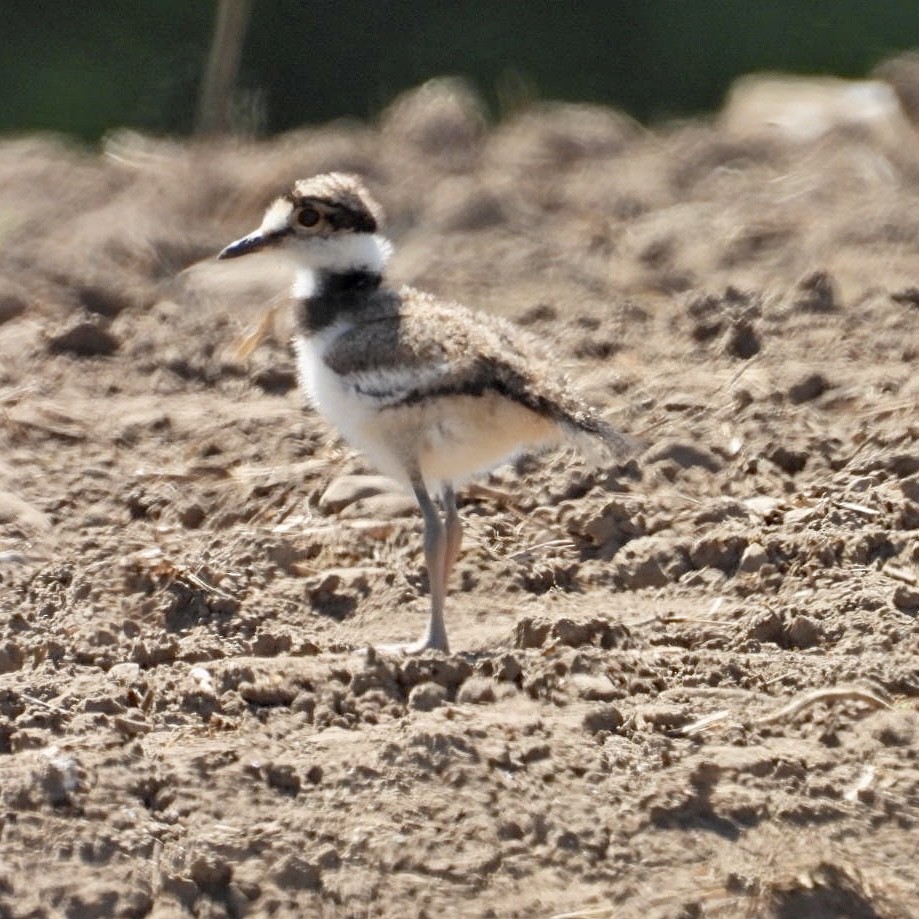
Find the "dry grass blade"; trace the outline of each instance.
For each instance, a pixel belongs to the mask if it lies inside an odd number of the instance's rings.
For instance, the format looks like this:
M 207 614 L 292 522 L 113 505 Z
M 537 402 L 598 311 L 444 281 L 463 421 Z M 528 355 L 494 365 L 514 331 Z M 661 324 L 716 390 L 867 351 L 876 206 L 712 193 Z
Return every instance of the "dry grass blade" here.
M 835 687 L 811 691 L 800 696 L 769 714 L 756 719 L 755 725 L 768 725 L 793 716 L 807 708 L 824 701 L 861 701 L 875 708 L 890 708 L 889 703 L 870 691 L 856 687 Z
M 26 693 L 20 693 L 20 698 L 29 703 L 35 705 L 62 715 L 66 715 L 70 714 L 66 709 Z
M 247 333 L 237 341 L 232 352 L 234 358 L 241 361 L 247 360 L 256 349 L 270 334 L 279 311 L 283 305 L 283 301 L 270 303 L 253 330 Z
M 594 917 L 613 916 L 612 908 L 608 906 L 586 909 L 563 913 L 555 914 L 549 919 L 594 919 Z
M 167 582 L 181 582 L 194 587 L 209 595 L 233 602 L 236 598 L 206 581 L 198 575 L 186 568 L 180 566 L 165 558 L 161 558 L 151 567 L 151 572 L 158 577 L 163 579 Z
M 858 503 L 843 501 L 837 501 L 837 506 L 843 509 L 849 510 L 864 516 L 873 517 L 879 516 L 881 512 L 878 510 Z
M 871 406 L 863 409 L 857 412 L 857 417 L 862 418 L 874 417 L 880 415 L 891 414 L 904 410 L 914 411 L 915 407 L 915 401 L 911 399 L 899 402 L 889 403 L 878 406 Z
M 197 575 L 189 571 L 179 572 L 178 578 L 189 582 L 206 593 L 227 600 L 234 600 L 234 597 L 214 586 L 209 584 Z
M 809 707 L 824 701 L 861 701 L 875 708 L 890 708 L 889 703 L 870 691 L 856 687 L 835 687 L 809 691 L 774 710 L 770 713 L 755 719 L 752 723 L 757 726 L 769 725 L 793 716 Z M 680 729 L 679 733 L 684 736 L 693 736 L 715 725 L 725 723 L 733 714 L 731 710 L 723 709 L 704 716 Z
M 506 557 L 516 561 L 526 558 L 533 557 L 542 550 L 560 550 L 564 552 L 570 551 L 574 549 L 575 545 L 571 540 L 562 538 L 550 540 L 526 546 L 518 551 L 510 554 Z
M 660 614 L 653 614 L 653 615 L 637 620 L 628 622 L 627 624 L 629 628 L 638 628 L 650 625 L 655 625 L 659 624 L 663 621 Z
M 696 721 L 684 726 L 680 730 L 680 734 L 687 736 L 691 736 L 700 733 L 711 726 L 725 722 L 731 717 L 732 713 L 729 709 L 722 709 L 704 716 Z

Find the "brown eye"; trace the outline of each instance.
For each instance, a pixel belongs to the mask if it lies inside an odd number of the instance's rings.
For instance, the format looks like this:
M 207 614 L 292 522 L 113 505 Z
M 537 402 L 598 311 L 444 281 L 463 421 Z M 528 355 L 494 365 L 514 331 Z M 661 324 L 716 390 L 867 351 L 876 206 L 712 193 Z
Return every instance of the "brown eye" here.
M 308 228 L 313 228 L 321 221 L 321 215 L 317 210 L 311 207 L 304 207 L 299 213 L 297 217 L 297 222 L 302 226 Z

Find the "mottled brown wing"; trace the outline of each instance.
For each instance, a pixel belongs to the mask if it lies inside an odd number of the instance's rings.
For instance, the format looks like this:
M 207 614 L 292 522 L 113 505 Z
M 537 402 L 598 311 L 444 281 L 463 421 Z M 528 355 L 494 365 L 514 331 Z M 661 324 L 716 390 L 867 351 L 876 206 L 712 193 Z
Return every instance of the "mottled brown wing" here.
M 452 304 L 445 304 L 428 295 L 411 291 L 403 292 L 400 309 L 372 318 L 340 336 L 325 355 L 326 364 L 343 378 L 345 384 L 385 407 L 416 404 L 431 399 L 455 396 L 480 396 L 490 391 L 515 402 L 555 422 L 572 434 L 601 439 L 615 454 L 623 454 L 626 440 L 600 418 L 593 408 L 570 389 L 553 364 L 524 332 L 505 321 Z
M 480 393 L 500 376 L 500 368 L 505 359 L 488 335 L 486 326 L 470 321 L 471 312 L 457 308 L 451 308 L 425 295 L 416 295 L 398 309 L 383 311 L 375 316 L 371 313 L 358 325 L 340 335 L 324 356 L 325 363 L 349 385 L 392 404 L 405 400 L 417 401 L 424 397 L 450 393 Z

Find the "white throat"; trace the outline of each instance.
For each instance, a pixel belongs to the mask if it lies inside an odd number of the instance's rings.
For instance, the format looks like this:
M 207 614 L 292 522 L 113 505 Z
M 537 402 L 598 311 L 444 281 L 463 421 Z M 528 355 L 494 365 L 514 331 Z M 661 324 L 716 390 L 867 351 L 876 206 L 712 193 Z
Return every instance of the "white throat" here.
M 392 252 L 392 245 L 386 238 L 378 234 L 359 233 L 328 238 L 313 239 L 295 251 L 294 257 L 301 267 L 321 271 L 336 273 L 355 271 L 368 271 L 374 273 L 381 273 Z
M 392 246 L 388 239 L 378 234 L 363 233 L 324 239 L 311 240 L 309 246 L 304 246 L 293 255 L 298 266 L 292 292 L 295 299 L 307 299 L 316 292 L 316 274 L 326 272 L 336 274 L 363 271 L 380 275 L 392 252 Z

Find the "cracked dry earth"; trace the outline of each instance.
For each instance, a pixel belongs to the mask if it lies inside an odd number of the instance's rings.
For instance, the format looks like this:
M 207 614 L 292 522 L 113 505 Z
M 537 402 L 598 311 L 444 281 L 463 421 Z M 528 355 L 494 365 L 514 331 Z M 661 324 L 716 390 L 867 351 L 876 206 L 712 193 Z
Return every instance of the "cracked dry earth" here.
M 262 142 L 196 146 L 118 135 L 96 153 L 33 137 L 0 143 L 0 917 L 134 917 L 720 917 L 901 919 L 916 916 L 919 885 L 919 421 L 919 146 L 848 131 L 804 143 L 729 133 L 715 121 L 647 132 L 610 110 L 547 106 L 486 129 L 474 98 L 449 83 L 405 96 L 374 125 L 336 124 Z M 367 646 L 416 637 L 427 617 L 418 512 L 302 407 L 290 349 L 284 265 L 214 263 L 213 254 L 253 224 L 266 201 L 293 179 L 331 168 L 361 171 L 384 203 L 397 250 L 392 277 L 513 317 L 553 345 L 563 366 L 642 449 L 620 466 L 595 469 L 568 452 L 520 459 L 462 492 L 467 537 L 447 614 L 454 653 L 390 660 Z

